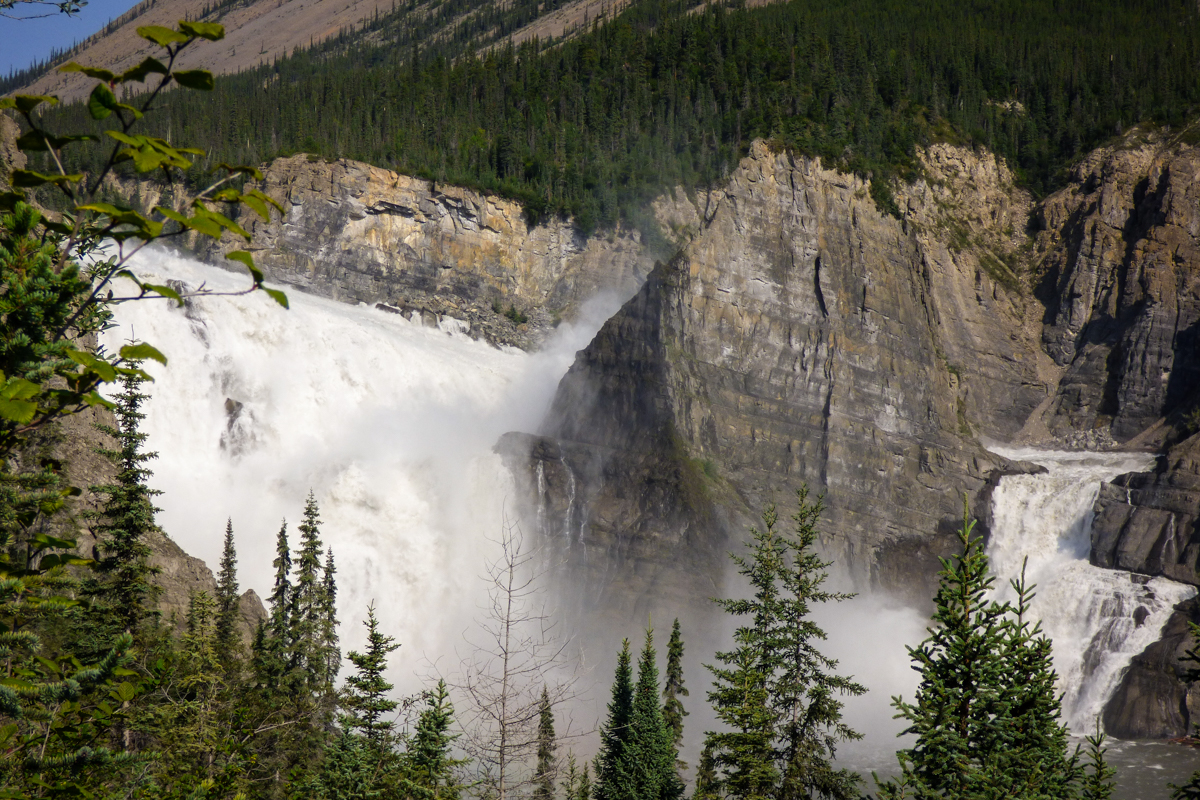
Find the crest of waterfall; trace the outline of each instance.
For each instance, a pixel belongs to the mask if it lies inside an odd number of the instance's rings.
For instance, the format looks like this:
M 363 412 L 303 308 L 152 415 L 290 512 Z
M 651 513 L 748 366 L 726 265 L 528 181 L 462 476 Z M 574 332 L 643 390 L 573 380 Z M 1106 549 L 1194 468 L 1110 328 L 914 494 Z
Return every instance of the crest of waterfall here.
M 151 485 L 161 490 L 159 523 L 188 552 L 217 564 L 226 517 L 233 517 L 243 585 L 266 597 L 271 586 L 272 541 L 282 518 L 298 523 L 305 495 L 312 488 L 321 506 L 322 535 L 337 557 L 343 650 L 362 649 L 361 618 L 372 601 L 384 628 L 405 647 L 393 660 L 392 678 L 401 692 L 414 689 L 414 672 L 427 672 L 425 659 L 443 658 L 440 669 L 457 667 L 455 652 L 483 597 L 482 573 L 506 522 L 515 521 L 512 480 L 492 447 L 504 431 L 535 430 L 576 350 L 585 345 L 620 299 L 581 317 L 585 322 L 561 325 L 555 341 L 536 355 L 471 340 L 458 323 L 431 328 L 384 311 L 315 298 L 292 290 L 287 311 L 262 294 L 194 299 L 181 309 L 162 299 L 127 303 L 116 308 L 116 324 L 102 342 L 111 349 L 134 337 L 154 344 L 169 357 L 169 366 L 148 365 L 155 378 L 144 424 L 150 448 L 159 452 Z M 224 291 L 244 289 L 247 278 L 160 251 L 139 254 L 133 267 L 144 280 Z
M 996 595 L 1003 600 L 1016 598 L 1008 582 L 1018 577 L 1025 566 L 1027 580 L 1037 587 L 1032 610 L 1054 643 L 1054 658 L 1062 692 L 1064 717 L 1075 733 L 1090 733 L 1134 656 L 1158 639 L 1176 604 L 1194 596 L 1196 588 L 1159 577 L 1153 578 L 1093 566 L 1089 562 L 1093 508 L 1101 484 L 1121 474 L 1152 468 L 1154 458 L 1146 454 L 1063 452 L 994 448 L 998 454 L 1043 465 L 1047 473 L 1003 477 L 993 496 L 993 528 L 987 552 L 997 578 Z

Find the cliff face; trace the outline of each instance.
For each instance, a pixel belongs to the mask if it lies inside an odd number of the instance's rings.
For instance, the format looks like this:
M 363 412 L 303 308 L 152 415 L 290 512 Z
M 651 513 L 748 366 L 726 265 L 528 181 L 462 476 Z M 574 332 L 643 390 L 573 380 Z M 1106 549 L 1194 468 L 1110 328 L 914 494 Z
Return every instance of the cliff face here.
M 301 155 L 274 162 L 266 172 L 262 190 L 282 203 L 289 213 L 266 224 L 251 214 L 240 220 L 254 236 L 252 248 L 257 262 L 272 280 L 335 299 L 380 304 L 436 325 L 449 317 L 467 325 L 472 336 L 528 348 L 540 342 L 559 317 L 572 315 L 578 304 L 602 289 L 632 294 L 653 265 L 635 232 L 585 238 L 567 221 L 557 220 L 530 227 L 519 204 L 457 187 L 439 185 L 349 160 L 328 163 Z M 223 251 L 241 248 L 242 242 L 224 242 Z
M 574 540 L 636 565 L 615 582 L 610 571 L 584 568 L 584 579 L 608 584 L 620 601 L 663 590 L 653 576 L 686 553 L 687 564 L 707 556 L 705 579 L 722 574 L 726 540 L 773 498 L 785 508 L 801 484 L 826 495 L 825 550 L 853 571 L 911 600 L 928 603 L 937 556 L 948 552 L 967 492 L 976 511 L 985 512 L 990 482 L 1014 466 L 982 449 L 973 435 L 965 404 L 995 410 L 996 428 L 1016 429 L 1039 401 L 1035 358 L 1025 358 L 1020 339 L 990 337 L 987 329 L 1021 317 L 1019 297 L 985 272 L 978 259 L 955 253 L 877 210 L 863 181 L 769 149 L 759 142 L 721 190 L 696 203 L 702 229 L 675 259 L 657 267 L 636 297 L 608 322 L 564 378 L 544 430 L 529 452 L 527 466 L 536 475 L 543 520 L 575 505 L 587 508 L 587 521 L 571 522 Z M 938 186 L 917 185 L 906 202 L 935 220 Z M 987 382 L 1034 382 L 1028 392 L 989 392 Z M 999 222 L 1024 200 L 997 202 Z M 979 376 L 983 391 L 965 388 L 964 371 Z M 999 173 L 972 160 L 985 182 Z M 525 456 L 511 439 L 505 449 L 517 462 Z

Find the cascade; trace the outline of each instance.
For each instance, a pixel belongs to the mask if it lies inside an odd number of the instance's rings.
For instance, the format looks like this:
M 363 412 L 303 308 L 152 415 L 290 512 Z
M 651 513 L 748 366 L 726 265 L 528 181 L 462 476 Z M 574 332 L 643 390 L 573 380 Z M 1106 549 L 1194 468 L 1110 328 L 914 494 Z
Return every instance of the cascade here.
M 561 325 L 548 347 L 533 355 L 472 340 L 455 325 L 430 328 L 379 309 L 344 304 L 290 291 L 291 310 L 283 310 L 263 294 L 195 299 L 180 309 L 161 299 L 127 303 L 116 307 L 116 325 L 102 339 L 110 350 L 135 337 L 154 344 L 169 357 L 169 366 L 148 365 L 153 376 L 143 429 L 162 456 L 153 466 L 152 487 L 163 491 L 158 522 L 188 552 L 216 565 L 226 518 L 232 516 L 238 548 L 241 584 L 266 597 L 271 587 L 275 534 L 286 517 L 293 547 L 305 495 L 313 489 L 322 509 L 322 536 L 337 558 L 342 651 L 363 646 L 360 621 L 372 601 L 382 622 L 405 648 L 393 661 L 393 679 L 400 691 L 413 690 L 414 672 L 426 672 L 422 659 L 444 657 L 440 670 L 458 666 L 454 654 L 483 597 L 482 573 L 505 523 L 515 518 L 510 477 L 492 446 L 508 430 L 535 430 L 577 349 L 582 348 L 622 299 L 611 297 L 581 313 L 579 323 Z M 132 267 L 141 278 L 160 284 L 172 280 L 225 292 L 245 288 L 248 278 L 159 251 L 138 255 Z
M 1026 577 L 1037 589 L 1031 608 L 1054 643 L 1054 658 L 1063 694 L 1063 716 L 1076 734 L 1089 734 L 1134 656 L 1158 639 L 1175 605 L 1195 595 L 1196 588 L 1159 577 L 1152 578 L 1093 566 L 1088 562 L 1093 508 L 1101 483 L 1127 472 L 1151 469 L 1154 457 L 1144 454 L 1037 451 L 994 447 L 994 451 L 1009 458 L 1034 462 L 1048 469 L 1045 474 L 1004 476 L 993 495 L 993 528 L 987 552 L 997 579 L 996 595 L 1004 600 L 1016 598 L 1007 581 L 1018 577 L 1027 558 Z

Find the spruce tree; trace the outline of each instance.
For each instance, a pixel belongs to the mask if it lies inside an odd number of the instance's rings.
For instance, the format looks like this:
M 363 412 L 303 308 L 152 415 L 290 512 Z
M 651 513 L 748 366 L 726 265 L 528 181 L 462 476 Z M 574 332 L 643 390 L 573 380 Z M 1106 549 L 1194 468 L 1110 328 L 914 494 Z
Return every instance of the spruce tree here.
M 628 735 L 616 770 L 621 780 L 619 786 L 624 800 L 677 800 L 683 794 L 683 786 L 675 771 L 676 751 L 672 742 L 672 734 L 665 724 L 659 700 L 660 692 L 652 630 L 648 629 L 638 668 L 638 679 L 634 690 Z
M 621 793 L 619 785 L 622 781 L 618 769 L 629 734 L 629 727 L 633 703 L 633 692 L 629 640 L 624 639 L 619 655 L 606 720 L 601 729 L 600 749 L 596 757 L 596 777 L 593 792 L 597 800 L 622 800 L 626 795 Z
M 238 623 L 240 618 L 239 595 L 239 588 L 237 576 L 237 560 L 232 523 L 232 519 L 228 519 L 218 575 L 216 593 L 217 614 L 216 627 L 216 646 L 218 658 L 224 667 L 229 668 L 241 649 L 241 644 Z
M 289 641 L 289 619 L 292 591 L 290 579 L 291 565 L 291 554 L 287 534 L 287 524 L 285 519 L 277 535 L 276 554 L 273 564 L 275 572 L 272 592 L 268 600 L 270 608 L 268 629 L 271 637 L 283 644 Z
M 336 677 L 340 670 L 341 656 L 337 631 L 337 615 L 336 602 L 337 590 L 335 577 L 336 569 L 332 549 L 328 548 L 326 552 L 320 601 L 320 621 L 319 642 L 320 664 L 322 672 L 322 681 L 325 693 L 332 694 Z
M 299 554 L 297 559 L 295 583 L 291 593 L 289 615 L 289 632 L 291 643 L 289 666 L 302 674 L 310 690 L 324 689 L 326 671 L 325 654 L 320 643 L 322 620 L 324 609 L 324 586 L 321 579 L 322 559 L 319 510 L 314 494 L 310 491 L 305 504 L 302 521 L 298 527 L 301 537 Z
M 395 740 L 392 721 L 386 717 L 397 708 L 398 703 L 390 699 L 388 694 L 394 687 L 384 677 L 388 656 L 400 647 L 393 638 L 380 632 L 377 618 L 371 604 L 364 624 L 368 632 L 366 652 L 351 651 L 346 655 L 356 670 L 346 680 L 340 705 L 344 712 L 341 721 L 343 727 L 364 737 L 372 748 L 379 752 L 390 748 Z
M 458 800 L 463 787 L 456 778 L 456 771 L 465 761 L 452 758 L 451 749 L 458 735 L 449 733 L 454 721 L 454 709 L 444 680 L 440 680 L 435 688 L 426 693 L 426 708 L 422 711 L 404 760 L 405 779 L 401 783 L 410 796 L 424 800 Z
M 692 798 L 696 800 L 715 800 L 720 797 L 717 784 L 717 776 L 712 744 L 706 743 L 700 756 Z
M 688 714 L 679 698 L 688 696 L 689 692 L 685 686 L 682 665 L 684 650 L 679 620 L 675 618 L 668 646 L 663 694 L 664 698 L 663 715 L 665 723 L 672 734 L 673 747 L 678 751 L 682 745 L 684 719 Z M 687 770 L 687 763 L 678 760 L 676 766 L 678 773 Z
M 828 565 L 813 552 L 822 502 L 808 503 L 806 489 L 799 490 L 794 537 L 776 531 L 777 513 L 772 505 L 763 512 L 763 529 L 751 529 L 750 555 L 732 558 L 753 589 L 753 598 L 718 600 L 723 609 L 734 616 L 750 618 L 734 632 L 734 650 L 716 654 L 721 665 L 708 667 L 715 677 L 709 697 L 717 716 L 728 730 L 708 733 L 706 741 L 717 775 L 705 791 L 721 787 L 727 794 L 740 798 L 858 798 L 857 775 L 831 765 L 837 743 L 860 736 L 841 722 L 841 696 L 862 694 L 866 688 L 834 672 L 838 662 L 823 655 L 816 646 L 826 634 L 810 617 L 810 604 L 849 599 L 848 595 L 822 590 Z
M 556 737 L 554 725 L 554 717 L 548 687 L 544 686 L 540 701 L 539 720 L 537 735 L 537 756 L 533 795 L 536 800 L 553 800 L 555 793 L 556 764 L 555 763 Z
M 1189 621 L 1188 625 L 1192 636 L 1192 645 L 1185 653 L 1181 660 L 1187 665 L 1184 669 L 1181 677 L 1184 682 L 1190 684 L 1200 680 L 1200 625 Z M 1169 785 L 1172 790 L 1171 800 L 1200 800 L 1200 771 L 1196 771 L 1184 785 Z
M 1085 757 L 1088 767 L 1086 776 L 1082 779 L 1079 796 L 1081 800 L 1110 800 L 1115 790 L 1114 779 L 1116 770 L 1109 766 L 1105 757 L 1106 749 L 1104 745 L 1106 737 L 1099 729 L 1099 722 L 1097 721 L 1096 732 L 1085 739 L 1086 745 Z
M 161 492 L 148 488 L 146 481 L 152 473 L 146 464 L 157 457 L 157 453 L 141 451 L 148 435 L 140 431 L 140 423 L 145 417 L 140 408 L 148 396 L 141 392 L 143 378 L 136 372 L 121 375 L 121 390 L 116 399 L 117 426 L 96 426 L 115 440 L 115 448 L 99 449 L 100 453 L 114 462 L 118 468 L 115 483 L 92 487 L 93 491 L 104 498 L 95 528 L 99 554 L 96 566 L 101 582 L 97 590 L 107 611 L 123 630 L 133 632 L 148 613 L 153 589 L 149 579 L 156 571 L 149 563 L 150 549 L 145 539 L 156 528 L 152 498 Z
M 592 800 L 593 796 L 593 790 L 588 762 L 585 762 L 581 771 L 576 791 L 571 800 Z
M 910 725 L 905 732 L 917 735 L 915 746 L 897 753 L 902 772 L 899 778 L 880 785 L 880 797 L 890 799 L 912 795 L 980 798 L 984 800 L 1066 797 L 1076 794 L 1084 777 L 1076 753 L 1069 752 L 1052 665 L 1050 640 L 1027 619 L 1032 592 L 1022 577 L 1011 583 L 1018 596 L 1017 606 L 986 599 L 994 583 L 980 537 L 972 536 L 974 525 L 965 510 L 960 536 L 963 554 L 943 561 L 930 636 L 918 647 L 908 649 L 921 678 L 913 704 L 897 699 L 893 704 Z

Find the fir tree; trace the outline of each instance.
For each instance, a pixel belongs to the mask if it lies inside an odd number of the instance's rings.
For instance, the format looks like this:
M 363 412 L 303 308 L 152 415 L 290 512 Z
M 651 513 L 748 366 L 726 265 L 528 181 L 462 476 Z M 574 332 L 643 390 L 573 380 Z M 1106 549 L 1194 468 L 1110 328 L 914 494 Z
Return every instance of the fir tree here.
M 160 492 L 148 488 L 145 481 L 152 474 L 146 463 L 157 457 L 157 453 L 141 451 L 147 435 L 138 429 L 145 416 L 140 409 L 147 396 L 140 391 L 144 378 L 134 372 L 121 375 L 122 390 L 116 397 L 117 426 L 96 426 L 115 440 L 116 448 L 98 450 L 117 465 L 116 483 L 91 488 L 104 498 L 95 530 L 100 555 L 96 567 L 102 581 L 99 592 L 111 615 L 122 629 L 133 632 L 146 614 L 153 590 L 149 577 L 157 571 L 149 565 L 150 549 L 144 538 L 156 528 L 152 498 Z
M 600 749 L 596 757 L 596 779 L 593 792 L 597 800 L 620 800 L 624 797 L 618 787 L 621 779 L 617 772 L 629 734 L 629 728 L 633 703 L 633 692 L 629 641 L 625 638 L 620 652 L 605 723 L 602 727 Z
M 332 694 L 335 680 L 341 665 L 341 654 L 337 629 L 337 617 L 336 602 L 337 590 L 335 577 L 336 571 L 332 548 L 326 550 L 320 604 L 320 619 L 319 648 L 324 689 L 325 693 Z
M 341 704 L 344 714 L 341 719 L 342 725 L 349 731 L 362 735 L 373 749 L 379 752 L 389 749 L 394 742 L 393 723 L 385 717 L 397 708 L 398 702 L 389 699 L 388 693 L 394 688 L 384 677 L 389 654 L 400 648 L 393 638 L 380 632 L 373 605 L 368 607 L 368 616 L 364 624 L 368 632 L 366 653 L 352 651 L 347 654 L 356 671 L 346 679 Z
M 663 714 L 664 721 L 671 733 L 673 746 L 678 751 L 682 745 L 684 719 L 688 714 L 679 698 L 688 696 L 689 692 L 685 686 L 682 665 L 684 650 L 679 620 L 675 618 L 668 646 L 663 694 L 664 698 Z M 678 772 L 686 771 L 688 765 L 682 761 L 677 761 L 676 767 Z
M 551 704 L 548 688 L 544 686 L 540 701 L 539 720 L 537 735 L 537 759 L 533 795 L 536 800 L 553 800 L 555 793 L 556 761 L 555 757 L 556 741 L 553 710 Z
M 834 671 L 838 663 L 820 653 L 816 646 L 826 633 L 810 619 L 810 603 L 847 600 L 849 596 L 822 590 L 828 565 L 813 553 L 821 502 L 808 503 L 806 489 L 799 490 L 794 538 L 776 531 L 777 515 L 773 505 L 763 512 L 763 530 L 752 529 L 751 554 L 732 558 L 753 589 L 753 598 L 718 600 L 726 612 L 751 619 L 734 632 L 734 650 L 716 654 L 723 666 L 710 666 L 715 685 L 709 696 L 718 717 L 730 730 L 709 733 L 706 739 L 717 773 L 716 781 L 728 794 L 741 798 L 858 798 L 857 775 L 831 766 L 836 743 L 860 736 L 841 722 L 841 695 L 861 695 L 866 689 Z
M 659 700 L 660 692 L 652 630 L 647 630 L 645 644 L 639 660 L 638 679 L 634 690 L 628 735 L 618 765 L 617 772 L 621 779 L 622 796 L 628 800 L 676 800 L 682 796 L 683 786 L 675 771 L 676 751 L 672 743 L 672 733 L 665 725 Z
M 325 686 L 326 662 L 320 641 L 324 600 L 324 587 L 320 575 L 322 550 L 319 511 L 314 494 L 310 491 L 305 504 L 302 521 L 298 527 L 301 537 L 299 554 L 296 567 L 296 580 L 291 594 L 289 614 L 289 632 L 291 643 L 289 666 L 302 674 L 311 691 Z
M 1105 757 L 1106 749 L 1104 745 L 1106 737 L 1099 729 L 1098 721 L 1094 735 L 1086 737 L 1086 761 L 1089 767 L 1086 776 L 1082 779 L 1079 796 L 1083 800 L 1110 800 L 1115 790 L 1114 778 L 1117 771 L 1108 765 Z
M 454 709 L 444 680 L 439 680 L 437 686 L 426 694 L 426 708 L 422 711 L 404 761 L 405 780 L 401 783 L 411 796 L 425 800 L 458 800 L 463 787 L 455 777 L 456 770 L 465 762 L 451 757 L 451 749 L 458 736 L 449 732 L 454 723 Z
M 944 560 L 930 635 L 919 647 L 908 650 L 921 676 L 915 702 L 894 701 L 900 716 L 909 721 L 908 733 L 917 734 L 914 747 L 897 753 L 903 774 L 897 779 L 880 785 L 880 797 L 933 796 L 967 797 L 991 800 L 1073 796 L 1084 776 L 1075 755 L 1068 752 L 1066 727 L 1062 722 L 1049 641 L 1026 617 L 1032 592 L 1022 578 L 1011 583 L 1018 596 L 1017 606 L 986 599 L 993 584 L 981 538 L 971 536 L 974 524 L 965 511 L 961 531 L 962 555 Z
M 1184 682 L 1190 684 L 1200 680 L 1200 625 L 1189 621 L 1188 625 L 1193 638 L 1192 645 L 1180 660 L 1188 665 L 1184 668 L 1181 678 Z M 1200 800 L 1200 771 L 1196 771 L 1184 785 L 1169 785 L 1172 790 L 1171 800 Z
M 232 523 L 229 518 L 226 530 L 216 589 L 217 618 L 216 625 L 216 646 L 218 658 L 227 669 L 236 658 L 241 645 L 238 623 L 240 618 L 239 595 L 239 587 L 237 577 L 237 561 Z
M 592 800 L 593 794 L 592 784 L 589 769 L 589 765 L 585 762 L 581 771 L 576 791 L 571 800 Z
M 715 762 L 713 755 L 713 747 L 711 743 L 706 743 L 702 751 L 697 769 L 696 779 L 692 799 L 697 800 L 714 800 L 720 797 L 718 789 Z
M 289 615 L 292 593 L 292 587 L 290 582 L 291 562 L 290 546 L 288 541 L 286 520 L 284 520 L 277 535 L 276 556 L 273 562 L 275 572 L 272 592 L 269 598 L 270 613 L 268 626 L 271 637 L 281 643 L 288 642 Z

